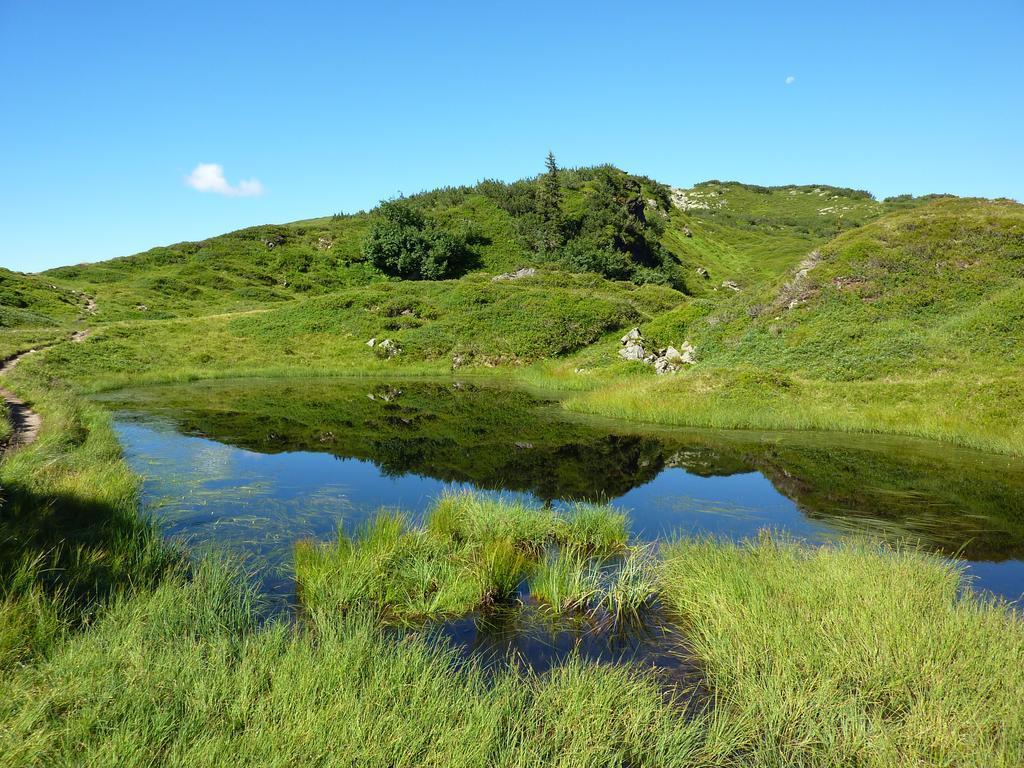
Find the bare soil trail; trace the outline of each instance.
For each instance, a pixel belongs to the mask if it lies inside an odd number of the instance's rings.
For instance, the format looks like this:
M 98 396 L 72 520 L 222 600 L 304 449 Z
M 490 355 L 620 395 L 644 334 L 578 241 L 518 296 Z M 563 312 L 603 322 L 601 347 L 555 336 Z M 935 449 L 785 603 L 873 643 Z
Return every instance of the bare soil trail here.
M 37 439 L 42 423 L 42 417 L 30 408 L 22 399 L 8 389 L 0 386 L 0 395 L 5 405 L 12 432 L 5 444 L 0 444 L 0 456 L 31 444 Z M 15 368 L 23 359 L 53 345 L 52 344 L 23 351 L 0 361 L 0 376 L 4 375 Z M 71 343 L 83 343 L 90 335 L 92 330 L 87 328 L 75 331 L 68 337 Z
M 38 413 L 32 410 L 14 393 L 0 386 L 0 396 L 3 400 L 6 407 L 7 417 L 13 430 L 6 442 L 1 448 L 0 455 L 4 455 L 32 443 L 37 439 L 42 423 L 42 418 Z M 19 353 L 0 362 L 0 376 L 15 368 L 20 361 L 39 350 L 33 349 Z

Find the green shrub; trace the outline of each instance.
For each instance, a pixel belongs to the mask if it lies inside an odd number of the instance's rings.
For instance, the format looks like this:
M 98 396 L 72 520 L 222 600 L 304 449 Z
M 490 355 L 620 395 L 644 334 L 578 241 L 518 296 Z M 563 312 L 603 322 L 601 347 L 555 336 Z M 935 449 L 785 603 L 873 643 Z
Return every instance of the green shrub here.
M 363 243 L 363 253 L 375 267 L 386 274 L 404 279 L 425 280 L 441 279 L 457 268 L 467 257 L 467 244 L 464 236 L 437 228 L 420 212 L 402 199 L 383 202 L 378 210 L 379 219 L 372 227 Z

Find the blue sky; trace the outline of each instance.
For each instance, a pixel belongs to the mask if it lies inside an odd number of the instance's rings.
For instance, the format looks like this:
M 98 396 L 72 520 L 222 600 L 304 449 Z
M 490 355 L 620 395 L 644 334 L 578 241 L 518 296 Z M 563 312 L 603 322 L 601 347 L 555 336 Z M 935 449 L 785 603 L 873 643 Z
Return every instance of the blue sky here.
M 27 271 L 130 254 L 152 246 L 204 237 L 245 226 L 370 208 L 383 197 L 485 178 L 515 179 L 539 172 L 548 148 L 567 166 L 609 163 L 680 186 L 715 177 L 761 184 L 826 183 L 867 189 L 878 195 L 938 192 L 1024 199 L 1024 2 L 750 3 L 421 3 L 103 2 L 0 0 L 0 148 L 0 266 Z

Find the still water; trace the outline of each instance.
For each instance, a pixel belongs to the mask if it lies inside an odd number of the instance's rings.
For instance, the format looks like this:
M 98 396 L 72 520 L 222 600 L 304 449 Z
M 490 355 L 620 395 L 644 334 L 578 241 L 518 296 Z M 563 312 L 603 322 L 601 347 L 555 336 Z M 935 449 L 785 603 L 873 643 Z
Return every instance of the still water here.
M 569 500 L 603 500 L 629 511 L 633 536 L 646 540 L 674 533 L 747 538 L 766 527 L 819 543 L 847 533 L 913 542 L 962 560 L 975 586 L 1017 601 L 1024 592 L 1024 462 L 912 439 L 870 436 L 670 429 L 572 416 L 559 407 L 553 396 L 481 382 L 337 380 L 275 381 L 248 380 L 154 387 L 105 395 L 131 467 L 144 478 L 143 501 L 168 534 L 198 551 L 209 548 L 241 555 L 271 601 L 287 605 L 293 598 L 290 561 L 294 541 L 305 538 L 330 539 L 340 527 L 350 530 L 381 507 L 399 508 L 418 518 L 438 495 L 453 489 L 475 489 L 557 506 Z

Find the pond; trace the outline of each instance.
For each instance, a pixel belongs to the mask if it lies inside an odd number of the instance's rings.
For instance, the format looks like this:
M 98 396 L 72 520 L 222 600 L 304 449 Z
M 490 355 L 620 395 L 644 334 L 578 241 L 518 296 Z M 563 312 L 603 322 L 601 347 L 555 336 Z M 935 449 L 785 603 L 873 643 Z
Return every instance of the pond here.
M 747 539 L 766 527 L 819 543 L 850 532 L 917 544 L 962 559 L 975 586 L 1016 601 L 1024 592 L 1024 462 L 919 440 L 864 435 L 667 429 L 571 415 L 559 406 L 556 396 L 480 381 L 380 381 L 377 380 L 219 381 L 121 391 L 100 398 L 115 412 L 115 425 L 130 466 L 143 477 L 143 499 L 168 535 L 199 551 L 208 547 L 241 555 L 271 602 L 287 606 L 295 599 L 290 565 L 294 541 L 305 538 L 330 539 L 340 527 L 350 530 L 382 507 L 400 508 L 416 519 L 439 495 L 453 489 L 475 489 L 559 506 L 570 500 L 606 501 L 629 511 L 633 537 L 651 539 L 675 533 Z

